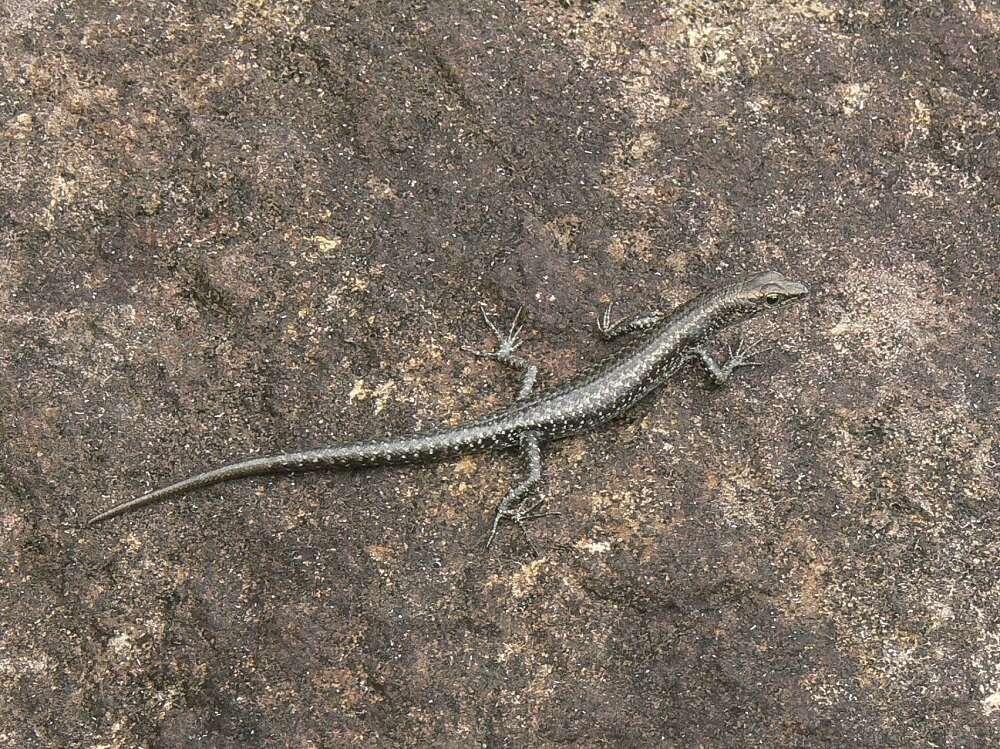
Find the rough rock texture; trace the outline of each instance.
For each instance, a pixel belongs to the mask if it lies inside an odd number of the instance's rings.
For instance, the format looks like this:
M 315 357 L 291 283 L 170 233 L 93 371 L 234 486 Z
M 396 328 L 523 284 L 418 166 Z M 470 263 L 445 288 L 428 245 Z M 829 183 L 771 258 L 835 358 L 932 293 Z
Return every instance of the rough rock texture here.
M 1000 741 L 1000 521 L 997 365 L 1000 315 L 1000 5 L 990 0 L 544 0 L 431 3 L 255 0 L 0 2 L 0 747 L 984 747 Z M 475 309 L 481 300 L 508 314 L 524 304 L 532 333 L 525 348 L 552 383 L 602 354 L 591 327 L 596 306 L 613 298 L 621 312 L 668 306 L 723 278 L 770 267 L 813 286 L 810 301 L 750 327 L 776 344 L 764 363 L 716 391 L 694 370 L 678 378 L 634 421 L 548 449 L 544 492 L 560 515 L 533 524 L 539 559 L 513 531 L 489 554 L 480 548 L 494 504 L 519 468 L 508 456 L 485 456 L 427 468 L 252 480 L 216 487 L 89 529 L 87 516 L 156 484 L 248 455 L 449 423 L 504 405 L 515 390 L 511 375 L 458 349 L 487 339 Z

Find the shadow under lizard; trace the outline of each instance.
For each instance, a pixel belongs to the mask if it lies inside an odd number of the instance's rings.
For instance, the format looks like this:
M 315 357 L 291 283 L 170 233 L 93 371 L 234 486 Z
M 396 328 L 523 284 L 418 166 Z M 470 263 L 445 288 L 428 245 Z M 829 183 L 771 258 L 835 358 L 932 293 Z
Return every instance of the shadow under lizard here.
M 497 329 L 488 315 L 483 315 L 500 342 L 494 352 L 472 351 L 523 371 L 523 380 L 515 403 L 508 408 L 457 427 L 396 437 L 353 442 L 329 447 L 248 459 L 207 471 L 147 493 L 95 515 L 89 522 L 93 524 L 163 499 L 228 480 L 258 475 L 325 469 L 349 469 L 439 461 L 484 451 L 518 449 L 526 462 L 526 474 L 499 502 L 486 545 L 491 545 L 502 521 L 508 520 L 523 528 L 524 521 L 546 514 L 539 511 L 542 499 L 532 496 L 541 478 L 541 444 L 595 429 L 624 414 L 660 386 L 689 360 L 700 360 L 717 385 L 725 383 L 736 368 L 752 364 L 753 347 L 740 346 L 721 365 L 705 348 L 720 330 L 807 295 L 807 287 L 770 270 L 705 292 L 668 313 L 656 312 L 635 316 L 610 324 L 610 304 L 597 324 L 600 333 L 608 340 L 630 335 L 631 343 L 555 388 L 533 395 L 537 367 L 514 353 L 520 345 L 517 317 L 505 336 Z

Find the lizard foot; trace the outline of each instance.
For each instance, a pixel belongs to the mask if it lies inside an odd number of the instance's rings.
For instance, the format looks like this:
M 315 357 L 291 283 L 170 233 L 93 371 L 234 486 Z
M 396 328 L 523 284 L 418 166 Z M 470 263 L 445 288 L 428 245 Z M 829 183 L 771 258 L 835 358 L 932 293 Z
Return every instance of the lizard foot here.
M 729 373 L 740 367 L 755 366 L 761 363 L 754 357 L 769 351 L 771 347 L 765 347 L 760 340 L 747 343 L 745 338 L 741 338 L 738 343 L 735 352 L 730 344 L 727 348 L 728 358 L 724 366 Z
M 737 368 L 752 366 L 759 364 L 755 356 L 765 351 L 759 342 L 747 344 L 742 338 L 734 351 L 732 345 L 728 346 L 728 359 L 721 365 L 710 352 L 703 347 L 697 347 L 691 350 L 692 355 L 700 358 L 716 386 L 722 386 L 727 382 Z
M 614 336 L 612 334 L 613 325 L 611 323 L 611 314 L 613 306 L 613 302 L 609 302 L 602 313 L 598 314 L 597 325 L 598 334 L 605 340 L 612 340 Z
M 495 336 L 498 342 L 498 347 L 495 351 L 489 352 L 462 345 L 461 349 L 483 358 L 489 358 L 503 360 L 510 357 L 522 345 L 521 330 L 523 326 L 519 321 L 523 308 L 518 309 L 507 332 L 503 334 L 494 322 L 491 315 L 486 309 L 485 305 L 481 305 L 483 318 L 488 326 Z
M 536 558 L 540 555 L 526 528 L 527 522 L 550 516 L 559 516 L 561 512 L 540 509 L 545 501 L 545 497 L 538 497 L 530 502 L 523 501 L 515 508 L 499 508 L 495 516 L 493 524 L 484 546 L 489 550 L 495 538 L 501 523 L 505 520 L 510 522 L 520 530 L 532 553 Z

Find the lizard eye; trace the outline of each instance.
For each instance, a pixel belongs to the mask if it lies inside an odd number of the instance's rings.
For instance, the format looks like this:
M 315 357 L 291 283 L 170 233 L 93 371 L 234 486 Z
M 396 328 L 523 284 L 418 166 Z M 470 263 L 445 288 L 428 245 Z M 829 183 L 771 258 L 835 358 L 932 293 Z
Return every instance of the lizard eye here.
M 765 295 L 765 300 L 767 304 L 771 305 L 779 303 L 783 297 L 779 294 L 773 292 Z

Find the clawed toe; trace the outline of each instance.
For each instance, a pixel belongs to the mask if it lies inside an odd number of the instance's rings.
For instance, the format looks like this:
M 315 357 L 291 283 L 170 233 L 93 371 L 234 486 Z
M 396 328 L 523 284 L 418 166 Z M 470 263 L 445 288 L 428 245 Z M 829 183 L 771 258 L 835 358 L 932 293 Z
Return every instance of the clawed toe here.
M 746 339 L 741 338 L 738 343 L 734 352 L 731 344 L 727 346 L 731 365 L 731 369 L 748 366 L 755 366 L 761 364 L 757 356 L 767 353 L 772 348 L 764 345 L 763 341 L 758 340 L 747 343 Z
M 462 349 L 471 353 L 488 358 L 497 358 L 514 353 L 524 343 L 520 335 L 524 324 L 519 322 L 524 307 L 518 309 L 506 333 L 502 332 L 495 323 L 492 314 L 487 311 L 485 303 L 480 304 L 484 321 L 497 340 L 497 349 L 491 353 L 463 346 Z
M 613 302 L 609 302 L 601 315 L 599 312 L 597 324 L 598 332 L 604 337 L 609 337 L 611 329 L 611 315 L 613 304 Z
M 520 336 L 523 325 L 519 323 L 523 307 L 521 307 L 516 312 L 506 336 L 498 336 L 499 349 L 502 353 L 509 354 L 514 352 L 521 346 L 523 342 Z
M 480 301 L 480 307 L 481 313 L 486 324 L 496 337 L 498 339 L 502 338 L 502 335 L 493 321 L 491 313 L 488 312 L 486 304 Z
M 522 533 L 534 556 L 540 555 L 527 530 L 526 523 L 546 517 L 562 515 L 557 511 L 543 509 L 544 498 L 538 498 L 530 502 L 519 506 L 513 509 L 502 509 L 498 510 L 485 542 L 485 548 L 489 549 L 494 542 L 500 526 L 504 521 L 508 521 Z

